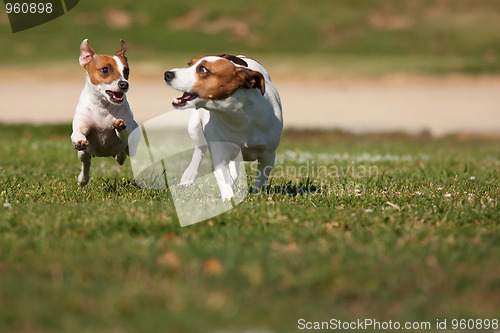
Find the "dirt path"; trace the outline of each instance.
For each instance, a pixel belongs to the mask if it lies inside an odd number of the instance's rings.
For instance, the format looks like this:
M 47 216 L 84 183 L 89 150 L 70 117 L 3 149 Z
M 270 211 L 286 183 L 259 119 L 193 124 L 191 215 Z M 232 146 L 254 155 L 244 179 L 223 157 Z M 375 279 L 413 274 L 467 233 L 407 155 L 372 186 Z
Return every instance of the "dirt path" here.
M 421 78 L 409 80 L 394 77 L 388 79 L 366 80 L 354 79 L 348 80 L 322 81 L 275 78 L 274 82 L 280 93 L 283 105 L 285 126 L 299 128 L 339 128 L 357 131 L 389 131 L 398 130 L 414 132 L 426 130 L 435 135 L 440 135 L 453 132 L 500 133 L 500 78 L 480 79 L 439 79 Z M 0 75 L 0 123 L 71 123 L 75 107 L 84 84 L 81 73 L 65 77 L 49 77 L 38 74 L 13 75 L 4 73 Z M 147 78 L 138 78 L 132 81 L 128 99 L 138 122 L 143 122 L 171 110 L 170 103 L 179 93 L 165 86 L 160 75 L 159 79 Z M 171 123 L 176 124 L 177 120 L 173 119 Z

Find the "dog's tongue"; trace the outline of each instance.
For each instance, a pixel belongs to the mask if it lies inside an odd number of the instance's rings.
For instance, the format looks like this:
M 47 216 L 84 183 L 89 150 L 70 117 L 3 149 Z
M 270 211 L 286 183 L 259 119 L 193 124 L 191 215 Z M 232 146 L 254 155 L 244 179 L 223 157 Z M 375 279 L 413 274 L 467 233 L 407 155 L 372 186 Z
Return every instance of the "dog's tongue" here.
M 106 93 L 114 100 L 118 102 L 121 102 L 123 100 L 124 94 L 123 92 L 114 91 L 108 90 L 106 90 Z
M 192 94 L 188 92 L 184 92 L 182 96 L 178 98 L 177 97 L 173 103 L 175 105 L 182 105 L 193 99 L 197 97 L 197 95 L 196 94 Z

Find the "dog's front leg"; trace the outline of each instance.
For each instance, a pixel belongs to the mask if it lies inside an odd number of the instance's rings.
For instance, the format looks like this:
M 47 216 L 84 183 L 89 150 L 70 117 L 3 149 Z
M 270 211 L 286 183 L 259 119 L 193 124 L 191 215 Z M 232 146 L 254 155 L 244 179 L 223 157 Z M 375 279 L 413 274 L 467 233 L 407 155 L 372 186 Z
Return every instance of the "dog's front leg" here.
M 112 124 L 114 129 L 115 129 L 116 134 L 122 142 L 128 143 L 129 132 L 125 123 L 124 120 L 120 119 L 115 119 Z M 119 165 L 123 165 L 126 159 L 127 154 L 128 152 L 128 148 L 127 150 L 120 153 L 115 156 L 116 161 Z
M 112 124 L 114 129 L 115 129 L 116 134 L 120 139 L 122 141 L 126 143 L 128 142 L 129 131 L 127 129 L 127 125 L 123 119 L 115 119 Z
M 234 192 L 232 186 L 233 182 L 231 178 L 231 173 L 228 165 L 222 165 L 214 170 L 214 174 L 220 191 L 222 200 L 225 201 L 230 201 L 234 199 Z
M 275 152 L 272 153 L 268 153 L 261 155 L 258 159 L 257 177 L 254 189 L 255 194 L 261 190 L 267 190 L 267 182 L 271 171 L 274 165 L 275 161 Z
M 207 149 L 207 145 L 200 118 L 199 111 L 193 108 L 190 113 L 190 118 L 188 124 L 188 131 L 190 138 L 194 141 L 195 146 L 191 161 L 181 177 L 180 185 L 184 187 L 188 187 L 192 185 L 198 174 L 198 171 L 203 159 Z
M 74 148 L 80 151 L 84 150 L 88 147 L 89 143 L 87 140 L 85 133 L 89 131 L 87 129 L 83 130 L 79 128 L 75 128 L 71 136 L 71 138 Z
M 192 156 L 191 162 L 182 175 L 180 185 L 184 187 L 188 187 L 192 185 L 198 174 L 198 170 L 203 159 L 207 149 L 206 145 L 202 146 L 197 146 L 194 148 L 194 152 Z
M 238 159 L 241 154 L 240 147 L 234 144 L 226 142 L 210 142 L 210 151 L 214 168 L 214 174 L 216 178 L 218 186 L 220 190 L 221 196 L 224 201 L 228 201 L 234 199 L 234 192 L 233 187 L 239 175 L 239 163 Z
M 232 160 L 234 161 L 230 161 L 228 166 L 229 168 L 229 172 L 230 176 L 231 186 L 234 186 L 239 176 L 240 161 L 236 161 Z
M 112 124 L 116 134 L 121 141 L 128 144 L 131 143 L 128 141 L 130 133 L 139 126 L 137 124 L 133 119 L 126 121 L 122 119 L 115 119 Z M 136 143 L 135 146 L 128 145 L 126 152 L 129 156 L 134 156 L 136 152 L 138 143 Z M 126 157 L 127 156 L 123 156 L 119 158 L 117 155 L 117 160 L 120 165 L 122 165 Z

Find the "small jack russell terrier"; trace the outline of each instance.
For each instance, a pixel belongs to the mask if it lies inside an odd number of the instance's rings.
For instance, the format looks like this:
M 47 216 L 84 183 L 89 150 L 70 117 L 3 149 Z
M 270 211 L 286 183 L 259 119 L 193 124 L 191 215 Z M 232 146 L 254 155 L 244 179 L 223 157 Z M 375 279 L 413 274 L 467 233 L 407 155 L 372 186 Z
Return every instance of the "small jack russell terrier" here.
M 95 156 L 101 157 L 114 156 L 120 166 L 124 163 L 127 155 L 134 156 L 136 148 L 128 145 L 128 136 L 137 126 L 125 95 L 129 88 L 128 78 L 129 74 L 129 68 L 125 54 L 127 47 L 125 41 L 121 40 L 121 49 L 114 55 L 106 55 L 98 54 L 90 47 L 87 38 L 80 45 L 79 64 L 86 69 L 86 84 L 82 92 L 78 103 L 73 121 L 73 131 L 71 138 L 74 148 L 78 150 L 78 157 L 82 164 L 81 172 L 78 177 L 78 184 L 83 187 L 88 183 L 91 158 Z
M 239 167 L 235 165 L 234 158 L 239 152 L 210 143 L 231 143 L 240 149 L 244 161 L 258 160 L 257 177 L 254 190 L 266 189 L 268 178 L 275 161 L 275 152 L 279 144 L 283 126 L 281 101 L 266 69 L 256 61 L 246 57 L 223 54 L 215 56 L 203 56 L 190 61 L 187 68 L 173 69 L 164 73 L 164 81 L 171 87 L 182 92 L 182 96 L 173 101 L 174 108 L 191 110 L 188 131 L 195 144 L 195 149 L 190 163 L 181 179 L 181 186 L 191 186 L 198 175 L 198 170 L 208 146 L 211 154 L 216 177 L 223 200 L 231 200 L 234 196 L 232 185 L 238 176 Z

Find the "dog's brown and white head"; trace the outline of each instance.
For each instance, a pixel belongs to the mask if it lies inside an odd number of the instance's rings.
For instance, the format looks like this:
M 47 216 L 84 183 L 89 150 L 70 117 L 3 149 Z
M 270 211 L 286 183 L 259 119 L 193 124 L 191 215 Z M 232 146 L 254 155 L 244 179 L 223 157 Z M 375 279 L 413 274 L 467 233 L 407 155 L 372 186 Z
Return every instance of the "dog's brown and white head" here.
M 263 75 L 259 72 L 247 68 L 247 63 L 242 59 L 235 56 L 223 54 L 215 56 L 211 55 L 201 57 L 193 59 L 189 62 L 187 68 L 173 69 L 165 72 L 164 77 L 166 83 L 175 89 L 183 92 L 183 96 L 174 100 L 172 104 L 175 108 L 181 109 L 195 107 L 206 107 L 209 105 L 216 109 L 218 104 L 227 104 L 228 100 L 240 98 L 238 92 L 254 88 L 257 88 L 260 94 L 264 95 L 265 91 L 265 81 Z
M 125 41 L 121 39 L 121 49 L 114 55 L 109 55 L 97 54 L 89 45 L 87 38 L 80 44 L 80 52 L 79 61 L 80 65 L 84 67 L 88 75 L 88 80 L 95 91 L 101 94 L 108 101 L 113 104 L 118 105 L 122 104 L 124 100 L 124 93 L 128 92 L 129 86 L 128 80 L 129 74 L 129 68 L 125 52 L 127 49 L 127 45 Z

